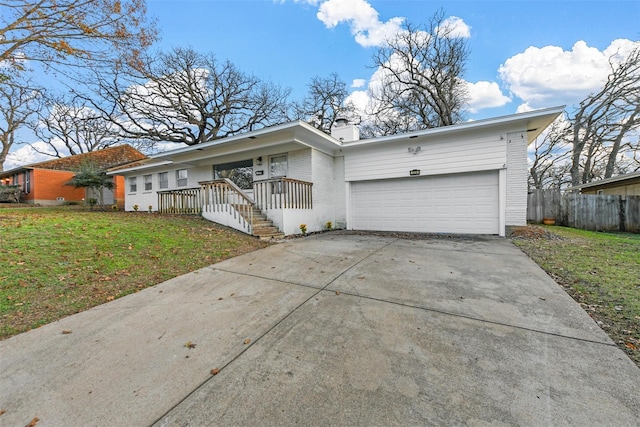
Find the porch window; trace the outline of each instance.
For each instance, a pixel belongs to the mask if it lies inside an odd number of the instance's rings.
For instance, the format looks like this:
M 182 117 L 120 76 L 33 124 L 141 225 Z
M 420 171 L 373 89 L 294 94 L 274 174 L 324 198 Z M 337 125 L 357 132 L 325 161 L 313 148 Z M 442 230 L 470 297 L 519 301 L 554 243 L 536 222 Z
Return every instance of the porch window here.
M 270 156 L 270 178 L 285 177 L 287 174 L 287 154 L 280 154 L 282 155 Z
M 159 188 L 162 189 L 167 189 L 169 185 L 168 180 L 168 172 L 158 173 L 159 184 Z
M 176 185 L 179 187 L 186 187 L 188 182 L 188 178 L 187 169 L 176 170 Z
M 253 159 L 214 165 L 214 179 L 219 179 L 224 178 L 228 179 L 238 186 L 240 189 L 247 190 L 251 190 L 253 187 Z
M 137 191 L 137 177 L 130 177 L 128 178 L 129 184 L 129 192 L 133 192 L 132 193 Z
M 144 186 L 144 190 L 147 191 L 151 191 L 152 189 L 152 175 L 145 175 L 143 176 Z

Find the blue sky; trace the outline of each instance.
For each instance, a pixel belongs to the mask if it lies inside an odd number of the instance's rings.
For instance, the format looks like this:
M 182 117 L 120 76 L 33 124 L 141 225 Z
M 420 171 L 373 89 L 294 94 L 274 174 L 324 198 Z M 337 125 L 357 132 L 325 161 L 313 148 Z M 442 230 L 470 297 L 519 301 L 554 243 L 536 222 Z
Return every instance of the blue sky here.
M 564 105 L 569 108 L 590 93 L 600 88 L 609 71 L 608 58 L 617 52 L 623 55 L 640 42 L 640 0 L 611 1 L 604 0 L 508 1 L 343 0 L 147 0 L 148 15 L 156 20 L 162 38 L 152 49 L 169 50 L 174 47 L 191 47 L 203 53 L 214 52 L 219 59 L 233 61 L 241 70 L 292 89 L 292 99 L 302 99 L 313 76 L 324 77 L 336 72 L 352 91 L 351 99 L 362 107 L 367 101 L 366 91 L 369 84 L 375 84 L 376 75 L 371 58 L 382 35 L 392 35 L 402 22 L 426 23 L 437 10 L 442 9 L 451 22 L 467 35 L 471 52 L 465 77 L 472 96 L 468 118 L 472 120 L 511 114 L 532 109 Z M 25 145 L 13 148 L 4 169 L 48 159 L 37 155 Z
M 371 66 L 371 56 L 376 46 L 363 46 L 357 42 L 352 29 L 362 21 L 371 27 L 371 14 L 376 13 L 380 25 L 398 17 L 415 24 L 425 23 L 441 7 L 448 16 L 459 17 L 469 29 L 469 42 L 471 53 L 465 78 L 470 83 L 486 82 L 497 84 L 501 94 L 490 107 L 472 109 L 469 119 L 475 119 L 513 113 L 529 108 L 537 108 L 574 103 L 599 86 L 608 68 L 606 60 L 614 50 L 626 49 L 622 43 L 611 45 L 617 39 L 640 40 L 640 1 L 450 1 L 442 2 L 412 0 L 148 0 L 148 13 L 157 19 L 162 38 L 157 47 L 164 49 L 176 46 L 190 46 L 199 51 L 213 52 L 221 59 L 229 59 L 245 71 L 291 88 L 294 99 L 304 96 L 307 84 L 313 76 L 326 76 L 335 71 L 349 86 L 356 78 L 368 83 L 375 71 Z M 328 24 L 321 19 L 322 10 L 331 10 L 333 21 Z M 535 91 L 548 95 L 542 98 L 531 93 Z M 526 69 L 529 76 L 520 75 Z M 351 90 L 365 90 L 367 86 Z

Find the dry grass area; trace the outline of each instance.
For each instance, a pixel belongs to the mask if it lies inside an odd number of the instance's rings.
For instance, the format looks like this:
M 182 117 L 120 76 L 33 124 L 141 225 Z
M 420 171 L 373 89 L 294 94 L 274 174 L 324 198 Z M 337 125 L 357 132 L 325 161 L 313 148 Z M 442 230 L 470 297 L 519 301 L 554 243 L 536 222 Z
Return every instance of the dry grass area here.
M 606 233 L 586 231 L 554 226 L 550 227 L 529 226 L 518 229 L 512 239 L 514 243 L 518 246 L 538 264 L 581 305 L 584 309 L 612 339 L 636 364 L 640 367 L 640 235 L 628 233 Z
M 49 208 L 0 208 L 0 339 L 11 336 L 154 285 L 171 278 L 266 246 L 257 239 L 214 224 L 197 216 L 177 216 L 126 212 L 88 211 L 77 207 Z

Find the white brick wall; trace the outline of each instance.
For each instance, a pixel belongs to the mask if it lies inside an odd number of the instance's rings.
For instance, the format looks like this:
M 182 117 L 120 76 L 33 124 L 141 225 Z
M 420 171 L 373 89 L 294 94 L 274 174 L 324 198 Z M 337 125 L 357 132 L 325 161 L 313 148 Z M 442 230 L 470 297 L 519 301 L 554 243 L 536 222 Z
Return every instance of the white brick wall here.
M 505 220 L 506 226 L 517 226 L 526 225 L 527 195 L 527 174 L 528 170 L 527 155 L 527 135 L 526 131 L 519 131 L 517 132 L 507 133 L 507 159 L 506 182 L 506 209 Z
M 312 181 L 312 149 L 309 148 L 288 152 L 288 170 L 287 177 L 305 181 Z

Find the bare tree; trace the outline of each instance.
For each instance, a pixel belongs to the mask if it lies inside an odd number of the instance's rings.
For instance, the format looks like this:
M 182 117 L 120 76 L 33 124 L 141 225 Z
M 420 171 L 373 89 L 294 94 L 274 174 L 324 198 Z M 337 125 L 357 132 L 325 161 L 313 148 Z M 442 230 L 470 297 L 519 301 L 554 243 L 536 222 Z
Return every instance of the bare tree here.
M 114 52 L 125 53 L 134 58 L 157 38 L 156 29 L 145 20 L 146 0 L 0 0 L 0 62 L 12 65 L 14 69 L 21 69 L 25 61 L 34 61 L 43 63 L 48 66 L 73 63 L 85 65 L 89 62 L 98 63 L 112 57 Z
M 16 144 L 16 132 L 30 121 L 40 109 L 40 96 L 42 93 L 42 89 L 36 87 L 29 82 L 18 82 L 13 79 L 6 79 L 4 83 L 0 85 L 0 138 L 2 142 L 2 149 L 0 152 L 0 171 L 4 171 L 4 163 L 11 148 Z
M 102 73 L 96 74 L 97 91 L 108 107 L 103 106 L 93 98 L 85 99 L 118 127 L 122 135 L 129 138 L 181 143 L 193 145 L 283 122 L 286 118 L 288 90 L 241 72 L 235 65 L 229 62 L 219 62 L 213 54 L 203 55 L 191 49 L 178 48 L 168 53 L 141 57 L 134 63 L 130 63 L 108 78 Z
M 462 78 L 469 53 L 468 45 L 465 39 L 457 35 L 452 27 L 445 22 L 443 10 L 435 13 L 425 27 L 420 27 L 406 24 L 403 30 L 377 50 L 373 58 L 374 66 L 378 68 L 379 83 L 370 88 L 370 96 L 375 101 L 371 112 L 376 118 L 374 125 L 378 134 L 385 134 L 450 125 L 459 122 L 462 118 L 467 96 L 466 87 Z
M 637 151 L 637 143 L 625 142 L 628 137 L 640 128 L 640 48 L 635 48 L 622 64 L 616 65 L 610 58 L 611 72 L 601 91 L 590 95 L 582 101 L 571 118 L 573 124 L 572 135 L 571 175 L 572 185 L 586 183 L 597 177 L 609 178 L 614 173 L 616 158 L 622 149 Z M 602 168 L 602 173 L 595 173 L 597 168 Z M 602 167 L 602 161 L 607 165 Z
M 46 150 L 39 149 L 37 145 L 31 146 L 34 151 L 55 157 L 62 157 L 100 150 L 121 143 L 117 131 L 113 124 L 103 119 L 99 113 L 85 105 L 79 97 L 48 97 L 39 115 L 39 120 L 32 125 L 32 130 L 46 145 Z
M 564 121 L 556 120 L 548 129 L 542 138 L 537 139 L 534 143 L 533 161 L 529 170 L 529 179 L 530 187 L 538 189 L 558 187 L 570 180 L 566 179 L 567 175 L 563 178 L 562 175 L 568 171 L 568 159 L 571 155 L 569 138 L 571 129 L 571 125 Z
M 308 85 L 309 91 L 307 95 L 301 102 L 293 103 L 292 108 L 296 119 L 305 120 L 313 126 L 329 134 L 337 119 L 344 118 L 352 122 L 356 122 L 360 120 L 356 115 L 355 106 L 346 100 L 349 94 L 346 83 L 340 79 L 335 72 L 326 77 L 315 76 Z

